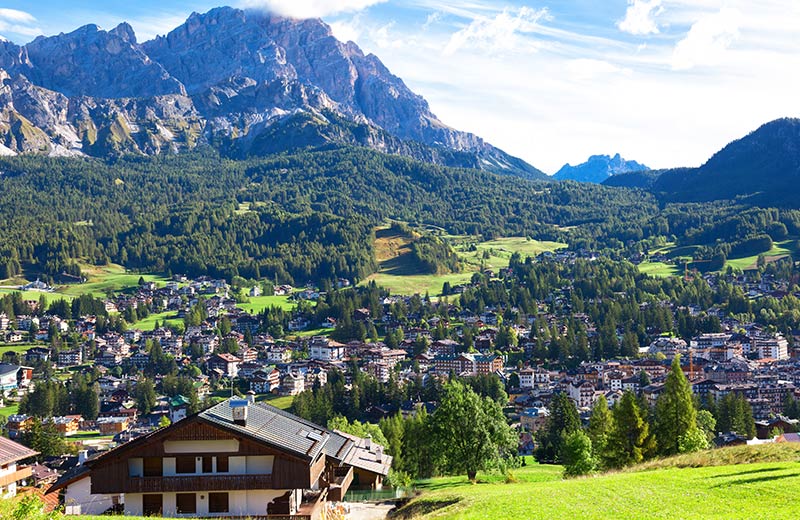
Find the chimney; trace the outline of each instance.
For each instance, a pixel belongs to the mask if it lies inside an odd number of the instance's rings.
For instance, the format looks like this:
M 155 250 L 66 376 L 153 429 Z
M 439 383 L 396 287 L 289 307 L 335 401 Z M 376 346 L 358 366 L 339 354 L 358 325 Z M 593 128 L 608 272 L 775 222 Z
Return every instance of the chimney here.
M 255 395 L 256 395 L 254 391 L 251 390 L 247 392 L 247 400 L 249 404 L 254 404 L 255 402 Z
M 82 466 L 86 461 L 88 458 L 88 451 L 86 450 L 80 450 L 78 453 L 78 466 Z
M 379 445 L 376 445 L 376 460 L 378 463 L 382 463 L 383 448 Z
M 365 446 L 368 451 L 371 451 L 372 447 L 372 438 L 371 434 L 368 434 L 368 436 L 366 438 Z
M 246 399 L 232 399 L 228 402 L 232 410 L 232 417 L 234 424 L 241 426 L 246 426 L 247 417 L 248 413 L 249 401 Z

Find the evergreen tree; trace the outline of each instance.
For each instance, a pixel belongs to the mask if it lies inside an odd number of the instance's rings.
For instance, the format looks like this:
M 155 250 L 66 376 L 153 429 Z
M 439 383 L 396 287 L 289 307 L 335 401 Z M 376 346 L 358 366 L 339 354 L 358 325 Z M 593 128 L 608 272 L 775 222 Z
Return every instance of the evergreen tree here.
M 535 454 L 537 461 L 545 463 L 556 463 L 561 461 L 561 451 L 565 438 L 571 433 L 580 429 L 581 425 L 579 415 L 573 401 L 563 393 L 557 393 L 551 401 L 550 415 L 544 428 L 538 432 L 539 445 Z
M 613 408 L 613 426 L 607 440 L 607 447 L 603 456 L 605 466 L 609 468 L 619 468 L 641 462 L 648 450 L 653 448 L 647 444 L 652 442 L 652 437 L 649 436 L 649 426 L 642 416 L 638 406 L 635 395 L 630 391 L 626 391 L 621 399 Z
M 607 443 L 608 437 L 613 427 L 613 418 L 608 406 L 605 396 L 601 395 L 593 406 L 588 428 L 588 435 L 591 441 L 596 460 L 601 460 L 601 456 L 605 451 Z
M 680 365 L 680 355 L 676 355 L 666 379 L 663 391 L 656 402 L 655 419 L 656 417 L 655 433 L 658 440 L 659 453 L 665 456 L 673 455 L 681 452 L 680 445 L 681 438 L 691 431 L 697 428 L 697 413 L 694 405 L 691 387 Z

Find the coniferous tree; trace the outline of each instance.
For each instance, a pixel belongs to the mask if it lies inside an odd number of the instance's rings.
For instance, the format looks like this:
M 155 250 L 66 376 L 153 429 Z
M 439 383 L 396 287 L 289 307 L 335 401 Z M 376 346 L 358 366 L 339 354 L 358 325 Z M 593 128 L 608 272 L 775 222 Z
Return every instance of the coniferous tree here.
M 561 461 L 561 451 L 565 438 L 573 432 L 581 428 L 580 419 L 575 405 L 572 400 L 563 393 L 558 393 L 552 398 L 550 414 L 544 429 L 538 432 L 539 444 L 535 454 L 536 458 L 539 462 L 554 463 Z
M 649 444 L 653 442 L 652 438 L 649 434 L 649 425 L 642 416 L 635 395 L 630 391 L 626 391 L 620 401 L 616 403 L 613 409 L 613 427 L 608 437 L 607 446 L 603 458 L 604 465 L 609 468 L 619 468 L 641 462 L 648 451 L 653 448 Z
M 680 355 L 676 355 L 672 363 L 671 369 L 666 379 L 663 391 L 656 403 L 655 416 L 656 420 L 655 432 L 658 443 L 659 453 L 666 456 L 680 453 L 681 439 L 697 428 L 697 413 L 694 405 L 691 387 L 680 365 Z
M 594 404 L 590 418 L 587 432 L 592 444 L 593 451 L 595 455 L 595 459 L 599 461 L 606 449 L 608 437 L 613 427 L 613 418 L 605 396 L 601 395 Z

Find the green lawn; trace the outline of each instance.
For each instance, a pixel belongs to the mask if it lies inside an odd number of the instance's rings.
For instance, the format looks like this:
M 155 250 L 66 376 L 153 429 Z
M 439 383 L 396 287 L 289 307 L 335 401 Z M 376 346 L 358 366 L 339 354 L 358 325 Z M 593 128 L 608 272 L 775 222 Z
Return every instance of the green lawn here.
M 781 242 L 775 242 L 771 250 L 762 254 L 768 261 L 774 261 L 787 256 L 792 255 L 797 253 L 792 247 L 794 240 L 788 240 Z M 759 255 L 753 255 L 751 256 L 734 259 L 728 259 L 725 265 L 741 270 L 756 269 Z
M 268 394 L 269 395 L 259 396 L 258 395 L 257 400 L 261 402 L 265 402 L 270 405 L 283 410 L 288 410 L 291 406 L 294 400 L 294 396 L 279 396 Z
M 61 299 L 65 299 L 69 301 L 73 299 L 73 295 L 69 295 L 59 292 L 51 292 L 29 291 L 19 291 L 11 289 L 0 289 L 0 297 L 4 294 L 10 294 L 16 292 L 20 292 L 23 300 L 32 300 L 38 302 L 43 295 L 48 304 Z
M 528 256 L 534 257 L 546 251 L 552 252 L 567 247 L 567 244 L 556 242 L 532 240 L 525 237 L 507 237 L 489 241 L 477 243 L 475 251 L 468 251 L 469 245 L 468 240 L 455 247 L 460 258 L 473 270 L 477 270 L 482 266 L 496 270 L 507 267 L 511 256 L 516 252 L 520 254 L 523 259 Z
M 137 286 L 140 278 L 145 280 L 166 283 L 167 279 L 157 275 L 133 273 L 126 272 L 124 267 L 114 264 L 104 266 L 80 265 L 88 280 L 85 284 L 71 284 L 59 288 L 57 293 L 75 297 L 87 294 L 91 294 L 97 297 L 102 297 L 111 292 L 117 292 Z
M 68 441 L 75 441 L 98 440 L 112 440 L 114 436 L 112 435 L 101 435 L 99 431 L 87 431 L 64 438 Z
M 392 294 L 405 295 L 419 294 L 423 295 L 427 292 L 431 296 L 437 296 L 441 294 L 442 288 L 445 281 L 449 281 L 451 285 L 456 285 L 469 282 L 472 276 L 473 272 L 464 272 L 462 273 L 453 273 L 441 275 L 431 274 L 395 275 L 384 273 L 377 273 L 370 276 L 362 283 L 364 284 L 373 280 L 380 286 L 389 289 Z
M 0 408 L 0 415 L 7 417 L 11 415 L 14 415 L 18 413 L 19 406 L 16 402 L 14 404 Z
M 151 314 L 148 317 L 133 324 L 130 328 L 136 329 L 140 329 L 144 331 L 150 331 L 154 330 L 156 321 L 158 321 L 160 325 L 164 325 L 164 323 L 171 326 L 175 326 L 183 324 L 183 319 L 177 318 L 174 310 L 166 312 Z
M 643 262 L 638 265 L 638 269 L 641 273 L 656 277 L 662 277 L 679 276 L 682 274 L 682 270 L 680 266 L 672 265 L 659 262 Z
M 277 306 L 285 310 L 289 311 L 293 310 L 296 304 L 292 301 L 290 301 L 289 296 L 280 296 L 266 295 L 268 296 L 249 297 L 249 303 L 237 304 L 237 307 L 253 314 L 258 313 L 269 307 Z
M 800 489 L 800 465 L 795 454 L 785 453 L 784 458 L 792 462 L 767 462 L 709 467 L 669 467 L 658 469 L 639 468 L 629 471 L 562 481 L 560 467 L 531 465 L 513 471 L 516 483 L 505 483 L 500 476 L 486 477 L 479 474 L 478 484 L 469 484 L 465 477 L 434 479 L 418 483 L 423 494 L 406 505 L 392 518 L 413 519 L 493 519 L 522 520 L 563 518 L 600 519 L 707 518 L 746 519 L 797 518 L 800 513 L 800 503 L 796 499 Z
M 29 349 L 38 345 L 34 344 L 26 343 L 24 344 L 6 344 L 0 345 L 0 357 L 6 352 L 14 352 L 18 353 L 23 354 Z M 42 346 L 39 343 L 38 346 Z

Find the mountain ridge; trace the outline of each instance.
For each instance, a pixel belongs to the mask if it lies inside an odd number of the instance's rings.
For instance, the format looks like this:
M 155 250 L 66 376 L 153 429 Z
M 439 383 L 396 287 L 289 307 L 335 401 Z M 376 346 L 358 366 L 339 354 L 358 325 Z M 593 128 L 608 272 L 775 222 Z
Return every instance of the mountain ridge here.
M 600 184 L 611 176 L 632 172 L 649 170 L 648 167 L 636 161 L 623 159 L 618 152 L 613 157 L 608 155 L 592 155 L 586 162 L 573 166 L 568 163 L 563 166 L 559 171 L 554 174 L 553 178 L 557 180 L 572 180 L 580 182 L 588 182 Z
M 371 128 L 372 139 L 357 144 L 400 153 L 430 148 L 416 157 L 444 161 L 458 155 L 459 161 L 443 165 L 464 166 L 464 153 L 474 157 L 466 161 L 472 167 L 538 179 L 547 178 L 539 170 L 483 141 L 480 137 L 448 127 L 431 112 L 427 102 L 392 74 L 376 56 L 362 52 L 355 43 L 336 40 L 329 26 L 319 19 L 297 20 L 284 18 L 258 11 L 219 7 L 202 14 L 195 13 L 169 33 L 140 44 L 131 26 L 125 22 L 106 32 L 92 23 L 56 36 L 40 36 L 22 47 L 9 42 L 0 43 L 0 69 L 5 70 L 0 88 L 0 141 L 8 153 L 44 153 L 52 155 L 88 155 L 106 157 L 129 153 L 146 155 L 190 150 L 199 144 L 238 143 L 227 148 L 245 156 L 259 151 L 246 146 L 275 124 L 302 112 L 325 119 L 324 114 L 337 113 L 337 119 Z M 301 135 L 295 147 L 314 146 L 321 136 L 312 134 L 306 143 Z M 23 121 L 26 131 L 15 130 L 15 121 Z M 399 146 L 394 139 L 420 143 Z
M 610 178 L 604 184 L 609 186 L 645 188 L 667 201 L 698 202 L 729 199 L 743 199 L 753 204 L 786 205 L 797 205 L 794 195 L 800 178 L 800 118 L 781 118 L 766 123 L 743 137 L 733 141 L 711 156 L 708 161 L 698 168 L 677 168 L 657 172 L 624 174 Z

